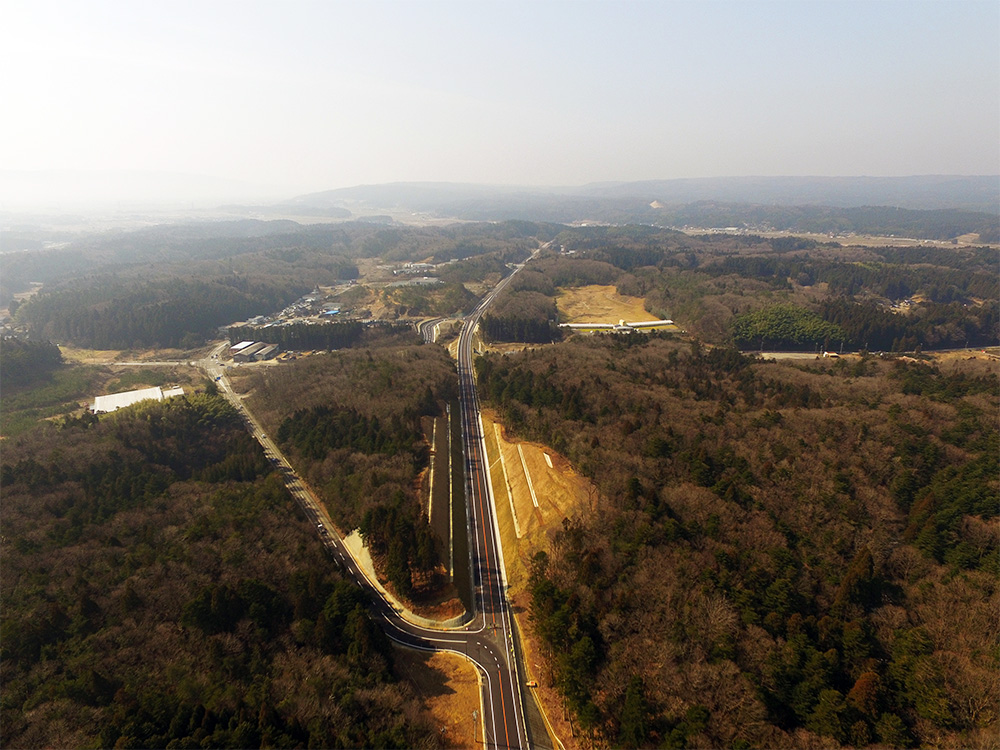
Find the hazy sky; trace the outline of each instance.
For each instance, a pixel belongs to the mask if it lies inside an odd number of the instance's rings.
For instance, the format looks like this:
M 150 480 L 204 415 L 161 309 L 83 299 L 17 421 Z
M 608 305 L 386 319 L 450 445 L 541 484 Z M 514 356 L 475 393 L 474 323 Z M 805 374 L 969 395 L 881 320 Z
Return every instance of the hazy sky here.
M 597 181 L 733 175 L 845 175 L 998 174 L 1000 165 L 1000 3 L 951 1 L 641 2 L 293 2 L 0 0 L 0 169 L 107 169 L 164 170 L 232 179 L 293 193 L 367 183 L 416 180 L 565 185 Z

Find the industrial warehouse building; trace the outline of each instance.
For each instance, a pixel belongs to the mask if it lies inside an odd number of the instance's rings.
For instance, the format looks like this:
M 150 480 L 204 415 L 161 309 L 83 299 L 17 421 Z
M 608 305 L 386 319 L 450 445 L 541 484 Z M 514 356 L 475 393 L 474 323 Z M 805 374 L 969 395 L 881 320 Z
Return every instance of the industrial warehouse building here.
M 245 347 L 233 354 L 233 360 L 236 362 L 251 362 L 256 354 L 267 346 L 265 343 L 260 342 L 252 343 L 250 345 Z
M 253 356 L 254 360 L 261 361 L 271 359 L 276 356 L 280 350 L 278 345 L 267 345 L 263 348 L 257 351 Z
M 255 343 L 251 340 L 243 341 L 232 346 L 231 346 L 229 350 L 230 356 L 234 356 L 238 353 L 243 351 Z
M 231 347 L 230 352 L 234 362 L 243 363 L 247 362 L 268 360 L 273 358 L 281 351 L 278 345 L 262 342 L 244 341 Z

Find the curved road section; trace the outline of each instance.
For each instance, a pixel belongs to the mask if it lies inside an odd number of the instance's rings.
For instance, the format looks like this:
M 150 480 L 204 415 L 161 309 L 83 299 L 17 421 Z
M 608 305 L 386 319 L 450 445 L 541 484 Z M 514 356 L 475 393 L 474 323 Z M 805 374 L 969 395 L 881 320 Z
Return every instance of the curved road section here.
M 470 541 L 470 563 L 477 610 L 467 625 L 460 628 L 427 627 L 426 622 L 413 622 L 389 599 L 378 582 L 371 580 L 343 542 L 322 503 L 294 471 L 288 461 L 232 389 L 216 355 L 198 363 L 219 386 L 221 391 L 239 412 L 269 458 L 284 475 L 286 486 L 316 527 L 325 546 L 350 577 L 370 594 L 372 614 L 392 640 L 416 649 L 457 653 L 471 660 L 480 672 L 482 691 L 482 728 L 484 748 L 530 748 L 515 654 L 504 564 L 490 481 L 472 361 L 474 332 L 484 311 L 524 265 L 519 266 L 484 297 L 475 310 L 466 318 L 459 338 L 458 363 Z M 213 353 L 221 356 L 225 343 Z

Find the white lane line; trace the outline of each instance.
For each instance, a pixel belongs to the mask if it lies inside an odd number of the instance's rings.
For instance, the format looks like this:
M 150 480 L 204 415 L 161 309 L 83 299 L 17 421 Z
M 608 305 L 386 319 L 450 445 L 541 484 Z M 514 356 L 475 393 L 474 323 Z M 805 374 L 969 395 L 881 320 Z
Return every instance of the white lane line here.
M 539 504 L 533 486 L 532 480 L 525 461 L 522 445 L 519 442 L 518 446 L 518 450 L 521 462 L 528 486 L 534 507 L 539 509 Z
M 433 502 L 433 494 L 435 466 L 437 459 L 436 450 L 430 462 L 429 477 L 429 492 L 427 512 L 428 523 L 430 523 L 432 518 Z M 432 420 L 432 434 L 431 441 L 432 451 L 436 446 L 436 437 L 437 417 Z

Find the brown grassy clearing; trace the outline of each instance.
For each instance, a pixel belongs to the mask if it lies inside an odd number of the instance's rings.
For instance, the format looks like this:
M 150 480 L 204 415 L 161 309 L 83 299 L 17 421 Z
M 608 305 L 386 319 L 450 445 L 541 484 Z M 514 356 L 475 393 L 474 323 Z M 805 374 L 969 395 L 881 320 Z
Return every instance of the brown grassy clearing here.
M 631 323 L 656 318 L 644 308 L 644 300 L 639 297 L 629 297 L 618 294 L 614 286 L 591 285 L 582 287 L 560 289 L 556 299 L 557 308 L 562 322 L 573 323 L 618 323 L 620 319 Z
M 84 349 L 66 345 L 60 345 L 59 349 L 65 361 L 83 364 L 104 364 L 122 359 L 123 350 L 106 350 Z
M 112 364 L 116 362 L 190 362 L 206 357 L 214 347 L 214 343 L 195 350 L 169 349 L 160 349 L 154 348 L 135 350 L 103 350 L 82 348 L 63 344 L 59 345 L 60 352 L 67 362 L 86 364 Z
M 409 682 L 423 702 L 424 707 L 431 716 L 441 734 L 445 747 L 460 748 L 472 748 L 480 741 L 481 710 L 479 684 L 474 666 L 462 657 L 453 654 L 424 652 L 393 646 L 397 673 Z M 473 720 L 473 711 L 477 712 L 477 720 Z

